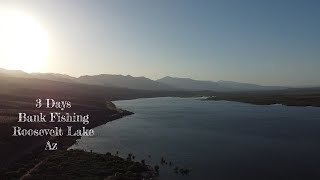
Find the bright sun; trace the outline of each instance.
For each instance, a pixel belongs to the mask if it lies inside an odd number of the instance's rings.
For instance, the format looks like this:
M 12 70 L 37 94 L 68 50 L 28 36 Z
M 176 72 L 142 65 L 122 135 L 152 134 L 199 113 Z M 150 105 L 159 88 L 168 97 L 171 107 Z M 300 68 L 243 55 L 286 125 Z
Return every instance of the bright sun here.
M 32 72 L 40 70 L 44 62 L 47 57 L 48 51 L 48 36 L 46 32 L 33 18 L 22 13 L 16 12 L 7 12 L 0 12 L 0 66 L 7 69 L 24 70 L 22 71 Z

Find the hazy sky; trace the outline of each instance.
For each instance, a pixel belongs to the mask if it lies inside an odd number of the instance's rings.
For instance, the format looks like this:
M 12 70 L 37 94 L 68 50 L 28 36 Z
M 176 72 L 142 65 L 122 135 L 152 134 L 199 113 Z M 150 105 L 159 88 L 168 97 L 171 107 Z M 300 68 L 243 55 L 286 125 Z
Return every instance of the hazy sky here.
M 0 1 L 0 9 L 7 9 L 21 11 L 33 17 L 47 31 L 49 39 L 49 53 L 45 68 L 38 71 L 62 73 L 77 76 L 85 74 L 118 74 L 138 76 L 144 76 L 155 79 L 165 76 L 185 77 L 206 80 L 229 80 L 270 85 L 320 85 L 320 1 L 314 0 L 207 0 L 132 0 L 68 1 L 64 0 L 44 1 Z

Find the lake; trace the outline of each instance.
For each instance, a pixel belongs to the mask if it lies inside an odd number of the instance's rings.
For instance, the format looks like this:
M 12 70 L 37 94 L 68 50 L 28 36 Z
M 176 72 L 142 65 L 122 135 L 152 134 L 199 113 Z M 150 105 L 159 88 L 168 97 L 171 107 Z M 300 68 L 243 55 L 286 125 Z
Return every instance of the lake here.
M 100 153 L 110 152 L 114 155 L 117 150 L 121 157 L 127 157 L 128 153 L 132 153 L 138 160 L 145 159 L 147 164 L 160 165 L 160 180 L 215 180 L 223 180 L 244 179 L 248 180 L 271 179 L 320 179 L 320 108 L 314 107 L 290 107 L 279 105 L 254 105 L 236 102 L 220 101 L 203 101 L 198 98 L 152 98 L 131 100 L 115 101 L 117 107 L 131 111 L 136 114 L 116 120 L 95 128 L 93 137 L 82 137 L 71 148 L 89 150 Z M 191 168 L 193 170 L 187 175 L 175 174 L 173 170 L 175 166 Z M 172 162 L 172 166 L 160 164 L 161 157 Z

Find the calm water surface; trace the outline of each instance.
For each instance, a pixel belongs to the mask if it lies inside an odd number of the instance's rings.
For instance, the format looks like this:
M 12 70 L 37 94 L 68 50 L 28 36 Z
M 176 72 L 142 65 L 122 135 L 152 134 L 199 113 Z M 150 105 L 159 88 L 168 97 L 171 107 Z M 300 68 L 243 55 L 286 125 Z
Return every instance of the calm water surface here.
M 72 148 L 91 150 L 102 153 L 119 151 L 121 156 L 126 157 L 129 153 L 133 153 L 137 160 L 145 159 L 146 163 L 160 166 L 160 175 L 159 180 L 196 180 L 200 179 L 207 180 L 252 179 L 256 180 L 261 179 L 320 179 L 320 108 L 310 107 L 290 107 L 278 105 L 265 106 L 223 101 L 203 101 L 193 98 L 152 98 L 148 99 L 142 99 L 119 101 L 113 102 L 119 107 L 136 113 L 98 127 L 94 129 L 95 137 L 82 137 Z M 189 175 L 182 175 L 173 173 L 174 166 L 193 168 Z M 171 167 L 167 165 L 160 165 L 160 161 L 161 157 L 173 163 Z

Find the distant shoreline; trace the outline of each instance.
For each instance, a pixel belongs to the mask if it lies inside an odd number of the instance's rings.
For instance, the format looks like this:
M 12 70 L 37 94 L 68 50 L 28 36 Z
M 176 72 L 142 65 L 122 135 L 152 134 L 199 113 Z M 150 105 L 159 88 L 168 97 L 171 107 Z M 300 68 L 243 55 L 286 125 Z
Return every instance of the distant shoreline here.
M 223 101 L 221 100 L 229 101 L 245 103 L 257 105 L 282 105 L 286 106 L 305 107 L 320 107 L 320 95 L 315 98 L 311 96 L 301 95 L 293 96 L 295 95 L 284 95 L 274 96 L 272 95 L 254 94 L 249 95 L 245 93 L 243 94 L 235 94 L 211 96 L 203 100 L 212 101 Z

